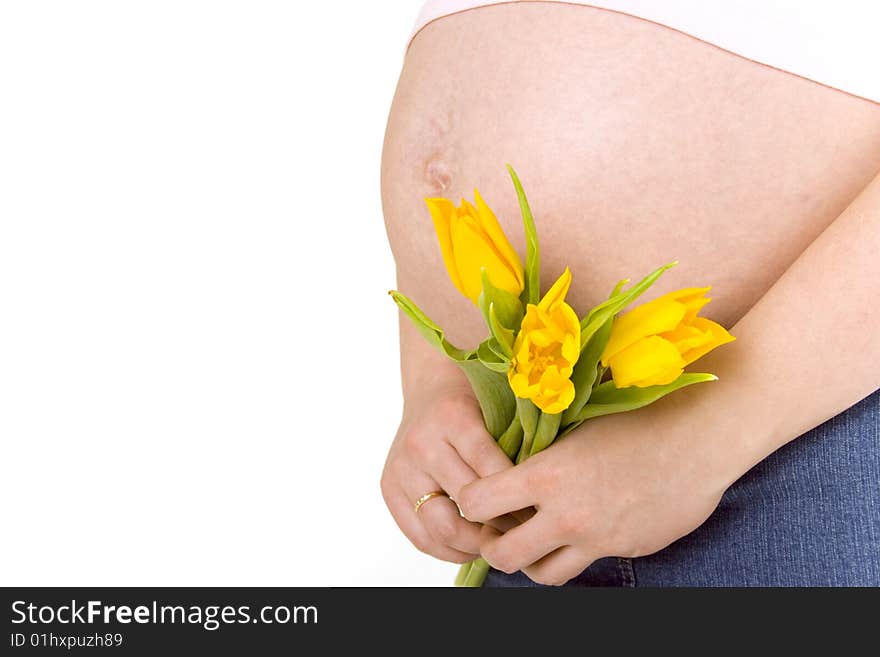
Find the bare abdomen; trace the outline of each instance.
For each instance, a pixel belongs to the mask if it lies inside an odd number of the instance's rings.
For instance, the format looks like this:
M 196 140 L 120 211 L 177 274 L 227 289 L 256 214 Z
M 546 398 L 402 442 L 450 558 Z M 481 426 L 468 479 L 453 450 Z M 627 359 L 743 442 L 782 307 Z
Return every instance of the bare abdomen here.
M 665 28 L 613 12 L 554 3 L 491 6 L 441 19 L 421 31 L 410 48 L 390 117 L 383 162 L 383 203 L 403 285 L 425 290 L 443 274 L 422 196 L 470 197 L 475 185 L 498 214 L 517 248 L 524 251 L 515 197 L 504 167 L 509 161 L 519 172 L 530 198 L 542 241 L 544 279 L 550 281 L 568 264 L 575 275 L 571 301 L 581 309 L 599 300 L 621 276 L 639 277 L 668 260 L 681 260 L 654 293 L 690 284 L 714 284 L 710 316 L 732 326 L 880 169 L 880 106 L 757 64 Z M 423 304 L 441 315 L 448 314 L 449 303 L 423 298 Z

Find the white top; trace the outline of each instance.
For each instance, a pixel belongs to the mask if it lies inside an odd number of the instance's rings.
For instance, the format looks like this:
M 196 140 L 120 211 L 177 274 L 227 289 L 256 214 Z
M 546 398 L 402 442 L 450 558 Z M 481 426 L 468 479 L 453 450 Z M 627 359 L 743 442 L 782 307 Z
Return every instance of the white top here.
M 602 2 L 568 2 L 618 11 L 649 20 L 680 31 L 739 55 L 876 102 L 880 102 L 880 3 L 873 0 L 685 0 L 613 0 Z M 518 0 L 428 0 L 423 6 L 414 28 L 413 35 L 431 21 L 466 9 Z

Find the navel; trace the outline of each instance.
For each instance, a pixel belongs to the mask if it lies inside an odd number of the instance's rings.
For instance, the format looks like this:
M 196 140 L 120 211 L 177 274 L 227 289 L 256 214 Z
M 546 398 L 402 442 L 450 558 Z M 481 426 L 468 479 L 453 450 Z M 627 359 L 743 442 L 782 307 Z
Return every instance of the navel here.
M 440 153 L 435 153 L 428 157 L 425 164 L 424 173 L 425 179 L 429 186 L 432 194 L 438 196 L 442 196 L 451 185 L 452 181 L 452 170 L 447 160 Z
M 453 180 L 454 147 L 451 138 L 454 119 L 453 110 L 435 114 L 429 118 L 425 132 L 425 144 L 427 148 L 427 155 L 424 160 L 423 171 L 424 178 L 432 195 L 441 196 L 449 193 Z

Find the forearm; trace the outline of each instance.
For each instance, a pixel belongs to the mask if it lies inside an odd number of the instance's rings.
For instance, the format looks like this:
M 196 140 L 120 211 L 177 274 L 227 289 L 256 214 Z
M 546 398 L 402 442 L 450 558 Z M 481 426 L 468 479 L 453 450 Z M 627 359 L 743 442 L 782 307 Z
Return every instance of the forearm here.
M 425 395 L 435 395 L 440 391 L 462 389 L 470 392 L 470 386 L 464 375 L 455 363 L 429 345 L 407 318 L 401 318 L 400 329 L 401 367 L 401 377 L 404 400 L 411 403 L 414 399 L 421 398 Z
M 690 427 L 705 427 L 703 439 L 716 442 L 716 455 L 727 462 L 725 466 L 734 478 L 787 442 L 836 415 L 880 387 L 880 179 L 878 175 L 856 200 L 811 244 L 776 283 L 731 330 L 738 340 L 699 361 L 699 370 L 717 373 L 720 381 L 681 394 L 672 404 L 689 416 Z

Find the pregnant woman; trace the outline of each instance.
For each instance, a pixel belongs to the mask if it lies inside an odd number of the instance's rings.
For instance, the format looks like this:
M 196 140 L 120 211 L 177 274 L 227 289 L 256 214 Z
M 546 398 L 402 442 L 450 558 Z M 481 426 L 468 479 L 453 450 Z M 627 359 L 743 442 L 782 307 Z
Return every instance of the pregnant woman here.
M 684 390 L 642 410 L 594 420 L 515 468 L 485 432 L 477 403 L 458 369 L 432 350 L 405 320 L 400 324 L 404 414 L 383 473 L 382 492 L 399 527 L 419 549 L 440 559 L 461 563 L 482 555 L 492 566 L 486 585 L 563 584 L 589 586 L 880 585 L 880 102 L 880 54 L 880 42 L 869 32 L 871 3 L 693 2 L 440 2 L 428 2 L 408 50 L 388 124 L 382 167 L 383 205 L 400 284 L 460 345 L 473 346 L 484 336 L 479 314 L 449 285 L 423 197 L 470 197 L 476 185 L 522 254 L 518 207 L 503 164 L 515 166 L 526 188 L 540 229 L 545 289 L 568 264 L 575 278 L 568 301 L 579 311 L 600 302 L 620 277 L 642 275 L 675 257 L 682 263 L 659 281 L 651 297 L 692 284 L 713 284 L 712 318 L 729 328 L 738 340 L 706 357 L 702 370 L 717 373 L 720 381 Z

